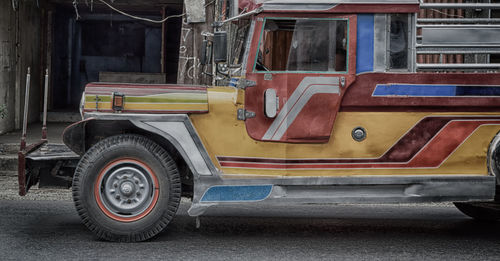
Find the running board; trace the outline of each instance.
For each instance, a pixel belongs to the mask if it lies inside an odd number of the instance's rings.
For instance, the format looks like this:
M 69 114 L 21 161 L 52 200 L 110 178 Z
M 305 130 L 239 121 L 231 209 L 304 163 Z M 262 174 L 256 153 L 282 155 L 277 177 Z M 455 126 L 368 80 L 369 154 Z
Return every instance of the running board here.
M 197 184 L 210 184 L 196 187 L 192 205 L 188 212 L 192 216 L 198 216 L 203 214 L 207 208 L 216 205 L 249 203 L 250 204 L 267 204 L 271 205 L 282 204 L 292 205 L 297 204 L 365 203 L 412 203 L 479 200 L 493 200 L 495 193 L 495 177 L 491 176 L 413 176 L 409 177 L 395 176 L 378 176 L 374 177 L 309 178 L 249 179 L 221 179 L 213 178 Z

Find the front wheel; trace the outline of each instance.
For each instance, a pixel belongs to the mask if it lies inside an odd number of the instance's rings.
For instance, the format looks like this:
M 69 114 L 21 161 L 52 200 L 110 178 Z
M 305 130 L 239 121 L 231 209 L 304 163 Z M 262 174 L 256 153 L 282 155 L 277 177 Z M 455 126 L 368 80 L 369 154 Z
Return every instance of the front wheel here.
M 128 242 L 142 241 L 151 238 L 163 230 L 172 219 L 176 212 L 180 201 L 181 191 L 181 183 L 178 171 L 175 163 L 167 152 L 160 146 L 147 138 L 136 135 L 118 135 L 104 139 L 89 149 L 81 159 L 76 169 L 73 181 L 73 197 L 76 208 L 85 225 L 99 237 L 106 240 Z

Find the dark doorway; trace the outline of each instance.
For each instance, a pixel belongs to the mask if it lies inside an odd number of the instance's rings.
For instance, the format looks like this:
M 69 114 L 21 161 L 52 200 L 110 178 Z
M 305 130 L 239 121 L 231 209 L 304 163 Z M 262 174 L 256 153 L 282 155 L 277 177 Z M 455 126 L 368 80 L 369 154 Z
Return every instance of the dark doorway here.
M 95 12 L 82 14 L 80 19 L 76 20 L 73 10 L 61 7 L 54 12 L 53 24 L 52 81 L 52 98 L 51 107 L 52 111 L 77 111 L 84 88 L 87 83 L 102 81 L 104 76 L 117 73 L 154 75 L 156 83 L 175 83 L 177 72 L 178 55 L 172 56 L 172 53 L 178 54 L 181 26 L 181 19 L 173 19 L 164 25 L 144 22 L 116 14 Z M 146 15 L 149 18 L 158 20 L 162 19 L 161 12 L 156 11 L 157 15 Z M 162 57 L 162 41 L 164 45 L 164 56 Z M 168 9 L 167 14 L 176 12 Z M 162 70 L 162 59 L 165 65 Z M 168 32 L 168 37 L 163 32 Z

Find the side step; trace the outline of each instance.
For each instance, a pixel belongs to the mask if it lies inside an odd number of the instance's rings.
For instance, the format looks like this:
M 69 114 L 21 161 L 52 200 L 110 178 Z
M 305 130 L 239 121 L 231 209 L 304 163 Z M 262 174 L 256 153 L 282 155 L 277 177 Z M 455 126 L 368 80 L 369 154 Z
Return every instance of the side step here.
M 468 176 L 458 175 L 443 175 L 431 176 L 372 176 L 350 177 L 312 177 L 253 179 L 226 179 L 215 177 L 203 177 L 195 185 L 193 203 L 187 214 L 193 216 L 200 216 L 208 207 L 216 205 L 249 203 L 253 205 L 262 204 L 284 204 L 288 205 L 299 204 L 366 203 L 414 203 L 437 202 L 474 201 L 484 201 L 493 200 L 495 195 L 495 177 L 475 175 Z

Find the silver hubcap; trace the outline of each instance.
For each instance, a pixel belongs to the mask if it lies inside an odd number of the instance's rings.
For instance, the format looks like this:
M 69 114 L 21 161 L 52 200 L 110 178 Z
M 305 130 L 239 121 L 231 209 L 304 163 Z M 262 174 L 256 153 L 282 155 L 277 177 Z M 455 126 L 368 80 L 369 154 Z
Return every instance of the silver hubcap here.
M 100 193 L 104 206 L 111 212 L 116 215 L 126 217 L 131 217 L 136 216 L 144 212 L 151 204 L 153 200 L 154 190 L 154 186 L 152 178 L 152 174 L 141 166 L 132 162 L 125 162 L 112 167 L 103 175 L 100 181 Z

